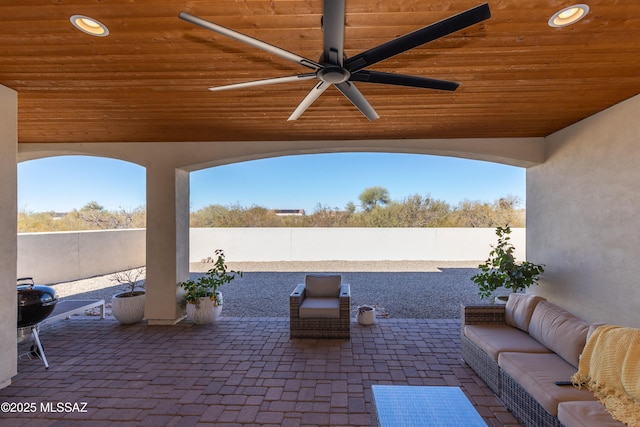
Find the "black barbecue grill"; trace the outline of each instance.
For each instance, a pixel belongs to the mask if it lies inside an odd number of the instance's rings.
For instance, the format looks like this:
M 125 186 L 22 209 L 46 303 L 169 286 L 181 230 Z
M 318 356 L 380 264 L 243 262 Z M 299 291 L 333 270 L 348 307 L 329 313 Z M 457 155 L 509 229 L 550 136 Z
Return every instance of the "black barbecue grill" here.
M 21 343 L 31 338 L 33 342 L 31 349 L 30 354 L 38 356 L 44 363 L 46 368 L 48 368 L 48 364 L 38 333 L 39 327 L 39 323 L 46 319 L 53 311 L 58 301 L 57 295 L 54 289 L 48 286 L 36 285 L 31 277 L 26 277 L 17 279 L 17 293 L 18 315 L 17 323 L 18 333 L 18 342 Z

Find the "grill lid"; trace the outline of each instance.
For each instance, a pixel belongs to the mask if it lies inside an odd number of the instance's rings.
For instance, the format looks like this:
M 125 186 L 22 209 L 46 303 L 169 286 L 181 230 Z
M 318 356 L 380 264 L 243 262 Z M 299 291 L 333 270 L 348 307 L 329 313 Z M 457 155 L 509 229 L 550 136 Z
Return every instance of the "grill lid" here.
M 17 287 L 17 297 L 18 307 L 24 307 L 32 305 L 48 306 L 53 305 L 57 302 L 57 295 L 54 289 L 48 286 L 36 285 L 23 285 Z
M 38 285 L 34 285 L 32 278 L 26 278 L 24 279 L 18 279 L 17 294 L 17 307 L 18 315 L 17 324 L 18 328 L 28 327 L 36 324 L 40 322 L 50 315 L 53 311 L 57 302 L 57 295 L 55 291 L 52 287 Z

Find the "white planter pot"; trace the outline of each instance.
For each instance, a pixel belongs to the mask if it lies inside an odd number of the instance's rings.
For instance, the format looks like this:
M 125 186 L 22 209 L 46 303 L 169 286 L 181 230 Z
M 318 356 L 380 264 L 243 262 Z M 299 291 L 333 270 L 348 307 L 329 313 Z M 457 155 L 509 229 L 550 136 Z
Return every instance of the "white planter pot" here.
M 121 324 L 130 324 L 139 322 L 144 318 L 145 300 L 146 294 L 142 291 L 136 291 L 136 292 L 141 292 L 141 294 L 132 296 L 125 297 L 123 292 L 113 296 L 111 301 L 112 309 L 112 314 Z
M 199 305 L 188 303 L 186 306 L 187 316 L 197 325 L 209 324 L 217 320 L 221 313 L 223 304 L 215 305 L 215 301 L 205 297 L 199 299 Z M 222 303 L 222 296 L 218 291 L 219 299 Z
M 359 306 L 358 309 L 358 315 L 357 320 L 360 325 L 364 325 L 366 326 L 375 324 L 375 308 L 370 306 Z
M 505 305 L 506 305 L 508 298 L 508 296 L 496 296 L 494 299 L 494 304 Z

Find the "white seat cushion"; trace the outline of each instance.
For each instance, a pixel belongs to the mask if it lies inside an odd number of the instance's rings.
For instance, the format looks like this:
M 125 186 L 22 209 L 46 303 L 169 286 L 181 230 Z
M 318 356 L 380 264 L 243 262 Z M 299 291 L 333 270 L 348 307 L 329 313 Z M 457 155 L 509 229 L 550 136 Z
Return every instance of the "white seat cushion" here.
M 506 325 L 499 324 L 497 325 L 465 325 L 464 330 L 465 336 L 473 342 L 493 359 L 497 363 L 499 353 L 504 352 L 550 353 L 551 351 L 538 342 L 525 332 L 517 328 Z
M 555 385 L 554 381 L 569 381 L 576 370 L 572 365 L 559 356 L 553 353 L 523 353 L 501 352 L 498 361 L 500 368 L 527 391 L 551 416 L 558 416 L 558 403 L 566 401 L 582 401 L 595 400 L 595 396 L 586 388 L 578 389 L 572 386 L 563 386 Z
M 299 318 L 340 318 L 340 300 L 337 298 L 305 298 L 299 308 Z

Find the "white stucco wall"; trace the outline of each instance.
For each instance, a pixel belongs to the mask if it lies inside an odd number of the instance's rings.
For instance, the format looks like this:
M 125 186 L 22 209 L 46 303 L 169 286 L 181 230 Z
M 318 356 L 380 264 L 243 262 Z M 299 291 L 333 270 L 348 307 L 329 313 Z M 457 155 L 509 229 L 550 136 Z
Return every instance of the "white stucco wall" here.
M 16 237 L 17 223 L 16 218 L 17 204 L 17 92 L 0 85 L 0 195 L 1 199 L 0 208 L 0 388 L 6 387 L 17 372 L 17 340 L 16 327 L 17 323 L 16 284 Z
M 527 253 L 530 259 L 549 265 L 541 283 L 533 292 L 544 296 L 588 320 L 640 327 L 640 95 L 547 137 L 547 158 L 544 164 L 527 169 Z
M 228 261 L 310 261 L 333 260 L 360 261 L 395 260 L 477 261 L 486 259 L 490 250 L 490 245 L 498 242 L 494 229 L 486 228 L 191 228 L 190 233 L 190 262 L 196 262 L 213 255 L 216 249 L 224 249 Z M 525 259 L 525 229 L 512 229 L 512 242 L 516 248 L 516 259 Z
M 145 265 L 145 237 L 146 231 L 142 229 L 127 230 L 84 231 L 51 233 L 22 233 L 18 235 L 18 266 L 17 271 L 18 277 L 33 277 L 35 282 L 39 284 L 46 284 L 81 279 Z
M 492 244 L 498 242 L 493 228 L 436 228 L 432 229 L 396 228 L 191 228 L 190 233 L 189 261 L 196 262 L 214 255 L 215 249 L 224 249 L 227 261 L 311 261 L 334 260 L 359 261 L 394 260 L 475 261 L 485 260 Z M 18 277 L 31 276 L 40 285 L 80 279 L 145 265 L 145 229 L 48 233 L 18 233 Z M 516 259 L 525 260 L 525 229 L 512 229 L 512 242 L 516 248 Z

